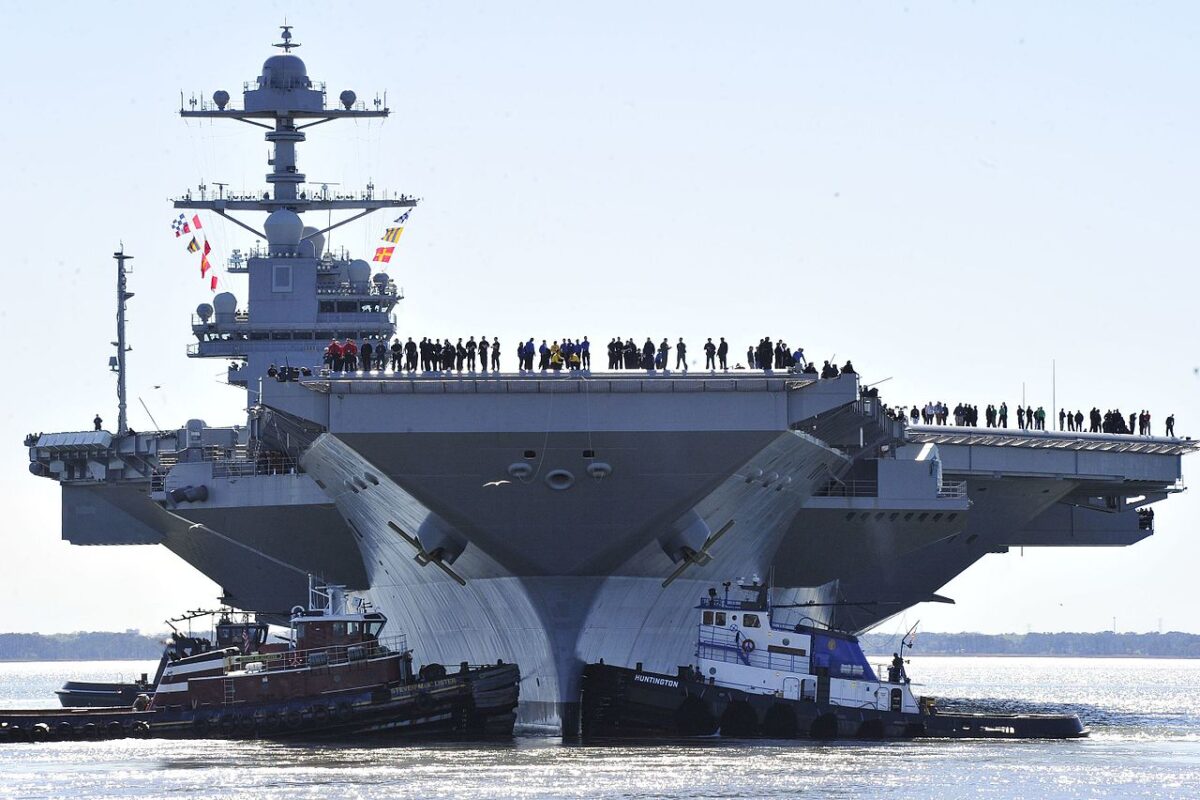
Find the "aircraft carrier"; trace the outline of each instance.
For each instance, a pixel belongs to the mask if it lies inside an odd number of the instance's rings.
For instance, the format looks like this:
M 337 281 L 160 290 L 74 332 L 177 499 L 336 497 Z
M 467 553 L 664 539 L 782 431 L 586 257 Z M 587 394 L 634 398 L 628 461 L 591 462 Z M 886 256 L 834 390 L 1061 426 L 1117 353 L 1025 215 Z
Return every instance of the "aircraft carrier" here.
M 363 104 L 348 90 L 331 105 L 324 86 L 311 80 L 288 31 L 236 105 L 224 90 L 180 108 L 182 117 L 241 122 L 263 128 L 272 153 L 265 194 L 178 199 L 175 208 L 224 218 L 258 235 L 266 244 L 230 261 L 227 272 L 247 276 L 244 300 L 227 291 L 197 309 L 189 357 L 228 360 L 228 384 L 246 393 L 248 418 L 220 428 L 194 418 L 167 432 L 130 432 L 125 418 L 123 326 L 115 357 L 121 409 L 117 430 L 40 434 L 27 440 L 31 472 L 61 483 L 63 538 L 77 545 L 163 545 L 219 584 L 229 604 L 277 620 L 306 597 L 308 573 L 368 595 L 426 660 L 452 664 L 516 661 L 523 671 L 521 723 L 570 734 L 576 729 L 580 669 L 593 660 L 666 672 L 692 660 L 692 605 L 711 585 L 757 574 L 798 600 L 822 598 L 810 611 L 851 632 L 865 629 L 919 602 L 944 601 L 938 590 L 981 557 L 1017 546 L 1126 546 L 1154 534 L 1150 504 L 1182 490 L 1181 457 L 1196 447 L 1191 441 L 1140 436 L 904 426 L 851 373 L 828 379 L 791 371 L 495 373 L 330 372 L 321 360 L 330 339 L 392 339 L 397 330 L 395 283 L 364 260 L 325 248 L 324 233 L 378 210 L 398 212 L 417 205 L 409 196 L 331 195 L 299 172 L 296 151 L 314 124 L 388 116 L 386 103 Z M 126 306 L 125 253 L 117 254 L 119 315 Z M 345 217 L 322 228 L 305 226 L 304 215 L 324 220 L 335 212 Z

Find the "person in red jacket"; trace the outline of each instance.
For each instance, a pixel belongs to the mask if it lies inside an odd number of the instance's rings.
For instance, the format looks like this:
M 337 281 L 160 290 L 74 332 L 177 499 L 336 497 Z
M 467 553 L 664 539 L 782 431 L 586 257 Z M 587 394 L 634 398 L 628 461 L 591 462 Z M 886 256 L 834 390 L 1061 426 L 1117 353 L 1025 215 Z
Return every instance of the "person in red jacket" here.
M 330 370 L 339 371 L 342 369 L 342 347 L 335 337 L 325 349 L 325 363 Z

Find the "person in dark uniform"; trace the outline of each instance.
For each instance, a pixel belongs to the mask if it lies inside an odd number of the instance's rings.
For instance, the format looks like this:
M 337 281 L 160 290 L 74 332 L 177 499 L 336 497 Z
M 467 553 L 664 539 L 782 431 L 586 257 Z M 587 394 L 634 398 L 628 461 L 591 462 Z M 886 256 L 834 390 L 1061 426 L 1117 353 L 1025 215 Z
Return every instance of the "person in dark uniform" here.
M 469 371 L 474 372 L 476 364 L 476 355 L 478 346 L 473 336 L 469 338 L 469 339 L 465 347 L 467 367 Z
M 716 347 L 713 343 L 711 337 L 709 337 L 704 345 L 705 357 L 705 369 L 714 370 L 716 365 L 715 352 L 716 354 Z
M 722 336 L 720 339 L 720 343 L 717 348 L 717 354 L 720 368 L 725 371 L 728 371 L 727 359 L 728 351 L 728 344 Z
M 373 348 L 369 340 L 364 340 L 359 352 L 361 361 L 361 369 L 364 371 L 370 371 L 372 366 Z
M 404 352 L 404 347 L 396 337 L 390 347 L 391 359 L 391 368 L 394 373 L 401 371 L 401 359 Z
M 96 414 L 93 421 L 95 431 L 101 431 L 103 422 L 99 414 Z
M 483 373 L 487 373 L 489 366 L 489 354 L 490 344 L 486 338 L 481 336 L 478 345 L 480 366 Z
M 1173 413 L 1166 418 L 1165 423 L 1166 428 L 1164 433 L 1168 437 L 1174 437 L 1175 433 L 1174 429 L 1175 419 Z
M 679 338 L 676 348 L 676 369 L 682 369 L 685 373 L 687 370 L 686 353 L 687 347 L 682 338 Z
M 500 362 L 501 346 L 498 337 L 494 337 L 492 342 L 491 349 L 492 370 L 494 373 L 500 371 Z
M 410 336 L 404 346 L 405 362 L 405 368 L 408 373 L 414 371 L 417 365 L 418 353 L 416 344 Z

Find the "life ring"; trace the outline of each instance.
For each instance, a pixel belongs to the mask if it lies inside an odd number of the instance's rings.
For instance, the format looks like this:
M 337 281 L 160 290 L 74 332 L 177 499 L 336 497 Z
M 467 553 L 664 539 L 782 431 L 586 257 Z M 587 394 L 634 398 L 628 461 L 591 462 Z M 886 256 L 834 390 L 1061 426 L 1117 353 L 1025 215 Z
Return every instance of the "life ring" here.
M 745 655 L 751 654 L 756 648 L 755 642 L 752 639 L 746 638 L 741 641 L 741 649 Z
M 48 740 L 50 735 L 50 729 L 48 724 L 44 723 L 36 723 L 31 730 L 31 739 L 36 742 L 40 742 Z
M 144 738 L 149 736 L 151 729 L 150 723 L 144 720 L 140 720 L 135 722 L 132 728 L 132 735 L 136 738 Z

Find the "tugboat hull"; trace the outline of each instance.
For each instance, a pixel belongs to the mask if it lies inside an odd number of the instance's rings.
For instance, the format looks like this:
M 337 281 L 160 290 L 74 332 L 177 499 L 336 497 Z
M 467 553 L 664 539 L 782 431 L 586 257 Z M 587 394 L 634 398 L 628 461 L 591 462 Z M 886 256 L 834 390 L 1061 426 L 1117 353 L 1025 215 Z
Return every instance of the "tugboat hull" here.
M 706 683 L 687 668 L 674 676 L 600 664 L 590 664 L 584 669 L 582 684 L 582 732 L 584 739 L 711 736 L 716 735 L 744 738 L 881 739 L 944 738 L 1066 739 L 1087 736 L 1087 732 L 1076 715 L 1008 715 L 923 712 L 919 713 L 850 707 L 745 691 Z
M 385 686 L 304 697 L 273 703 L 242 703 L 193 709 L 173 707 L 142 711 L 126 708 L 7 711 L 0 713 L 0 741 L 55 741 L 121 737 L 270 739 L 335 737 L 341 739 L 363 735 L 482 738 L 511 736 L 515 720 L 520 677 L 517 665 L 504 664 L 470 669 L 467 673 L 392 687 Z

